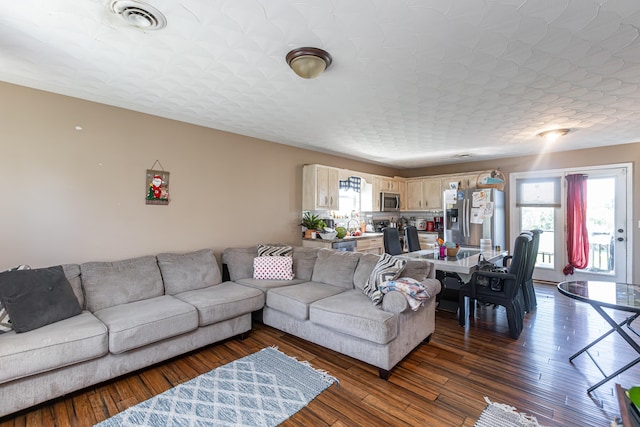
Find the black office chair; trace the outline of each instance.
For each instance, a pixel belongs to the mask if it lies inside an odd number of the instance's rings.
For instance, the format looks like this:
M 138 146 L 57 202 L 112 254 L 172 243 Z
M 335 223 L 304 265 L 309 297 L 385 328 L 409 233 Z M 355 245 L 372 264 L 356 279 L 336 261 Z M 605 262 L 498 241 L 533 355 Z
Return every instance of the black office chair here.
M 533 230 L 527 230 L 522 232 L 521 234 L 527 234 L 532 237 L 532 241 L 529 247 L 529 253 L 527 257 L 527 263 L 525 275 L 523 283 L 523 293 L 526 312 L 530 312 L 537 307 L 537 303 L 533 281 L 533 274 L 538 254 L 540 234 L 544 231 L 537 229 Z
M 405 240 L 407 247 L 408 252 L 412 252 L 421 250 L 417 229 L 415 226 L 406 226 L 405 229 Z
M 387 227 L 382 230 L 383 232 L 383 240 L 385 252 L 391 255 L 398 255 L 402 254 L 402 247 L 400 241 L 399 233 L 397 228 L 393 227 Z
M 467 313 L 471 314 L 476 301 L 504 306 L 506 310 L 510 337 L 514 339 L 518 338 L 523 329 L 525 308 L 522 284 L 526 273 L 527 259 L 532 241 L 531 235 L 521 233 L 515 240 L 513 254 L 507 273 L 479 271 L 473 273 L 470 281 L 461 288 L 459 294 L 459 325 L 464 326 L 466 322 Z M 481 276 L 497 280 L 500 290 L 491 290 L 497 286 L 481 286 L 476 279 Z M 469 310 L 467 310 L 467 298 L 469 302 Z

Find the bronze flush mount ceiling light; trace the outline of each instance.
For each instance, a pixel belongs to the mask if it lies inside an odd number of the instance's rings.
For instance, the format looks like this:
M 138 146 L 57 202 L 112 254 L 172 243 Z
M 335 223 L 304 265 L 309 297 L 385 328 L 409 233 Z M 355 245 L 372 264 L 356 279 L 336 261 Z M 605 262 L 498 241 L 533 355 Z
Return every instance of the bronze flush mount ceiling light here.
M 286 56 L 286 61 L 293 71 L 299 76 L 306 79 L 315 78 L 327 69 L 332 62 L 332 58 L 330 54 L 322 49 L 310 47 L 302 47 L 290 51 Z
M 571 129 L 565 128 L 561 129 L 554 129 L 545 131 L 538 133 L 538 136 L 548 141 L 554 141 L 560 137 L 565 135 L 569 133 Z

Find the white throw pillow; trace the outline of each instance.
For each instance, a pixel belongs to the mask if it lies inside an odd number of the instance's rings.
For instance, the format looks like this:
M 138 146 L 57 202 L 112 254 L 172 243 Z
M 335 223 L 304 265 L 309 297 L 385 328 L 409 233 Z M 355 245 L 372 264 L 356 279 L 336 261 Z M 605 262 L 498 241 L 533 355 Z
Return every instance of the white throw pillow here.
M 260 257 L 255 257 L 253 263 L 254 269 L 253 278 L 260 280 L 291 280 L 294 278 L 293 269 L 293 258 L 290 256 L 262 256 Z

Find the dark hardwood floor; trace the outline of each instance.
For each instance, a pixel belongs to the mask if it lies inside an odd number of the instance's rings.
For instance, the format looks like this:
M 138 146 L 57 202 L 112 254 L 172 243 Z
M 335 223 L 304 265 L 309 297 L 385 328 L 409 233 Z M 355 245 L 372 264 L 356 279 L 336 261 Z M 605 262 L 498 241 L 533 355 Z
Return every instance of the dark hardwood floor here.
M 454 314 L 441 311 L 437 313 L 436 331 L 430 343 L 421 345 L 396 367 L 388 381 L 379 380 L 376 368 L 263 325 L 256 325 L 250 337 L 242 341 L 234 339 L 223 342 L 107 383 L 96 386 L 1 420 L 0 427 L 29 426 L 90 426 L 175 385 L 267 346 L 277 346 L 281 351 L 329 372 L 340 380 L 340 384 L 331 386 L 301 411 L 285 422 L 285 426 L 353 426 L 402 425 L 473 426 L 486 405 L 484 395 L 494 402 L 505 403 L 536 417 L 541 424 L 549 426 L 606 426 L 619 414 L 614 391 L 616 381 L 627 387 L 640 383 L 640 364 L 588 395 L 586 388 L 603 378 L 587 355 L 578 356 L 573 366 L 567 358 L 609 328 L 603 319 L 589 306 L 560 295 L 554 286 L 537 284 L 538 309 L 526 316 L 524 332 L 516 342 L 508 337 L 504 308 L 480 307 L 467 327 L 460 327 Z M 611 372 L 634 358 L 634 353 L 622 339 L 612 335 L 599 344 L 593 352 L 605 369 Z M 623 319 L 622 313 L 615 313 L 614 319 Z

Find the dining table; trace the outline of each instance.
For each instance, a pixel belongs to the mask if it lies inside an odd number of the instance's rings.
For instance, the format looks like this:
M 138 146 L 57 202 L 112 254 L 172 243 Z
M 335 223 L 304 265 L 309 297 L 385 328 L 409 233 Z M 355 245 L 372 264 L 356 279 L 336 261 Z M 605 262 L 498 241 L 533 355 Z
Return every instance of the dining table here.
M 447 256 L 440 257 L 438 251 L 433 249 L 428 249 L 405 253 L 395 256 L 404 259 L 426 259 L 434 264 L 436 272 L 436 278 L 439 279 L 442 285 L 442 289 L 437 298 L 439 302 L 438 308 L 445 311 L 457 312 L 459 303 L 459 288 L 470 281 L 473 273 L 477 268 L 481 257 L 485 260 L 494 263 L 499 263 L 504 257 L 508 255 L 508 251 L 492 249 L 488 251 L 482 251 L 478 248 L 466 247 L 461 247 L 456 256 L 452 257 Z

